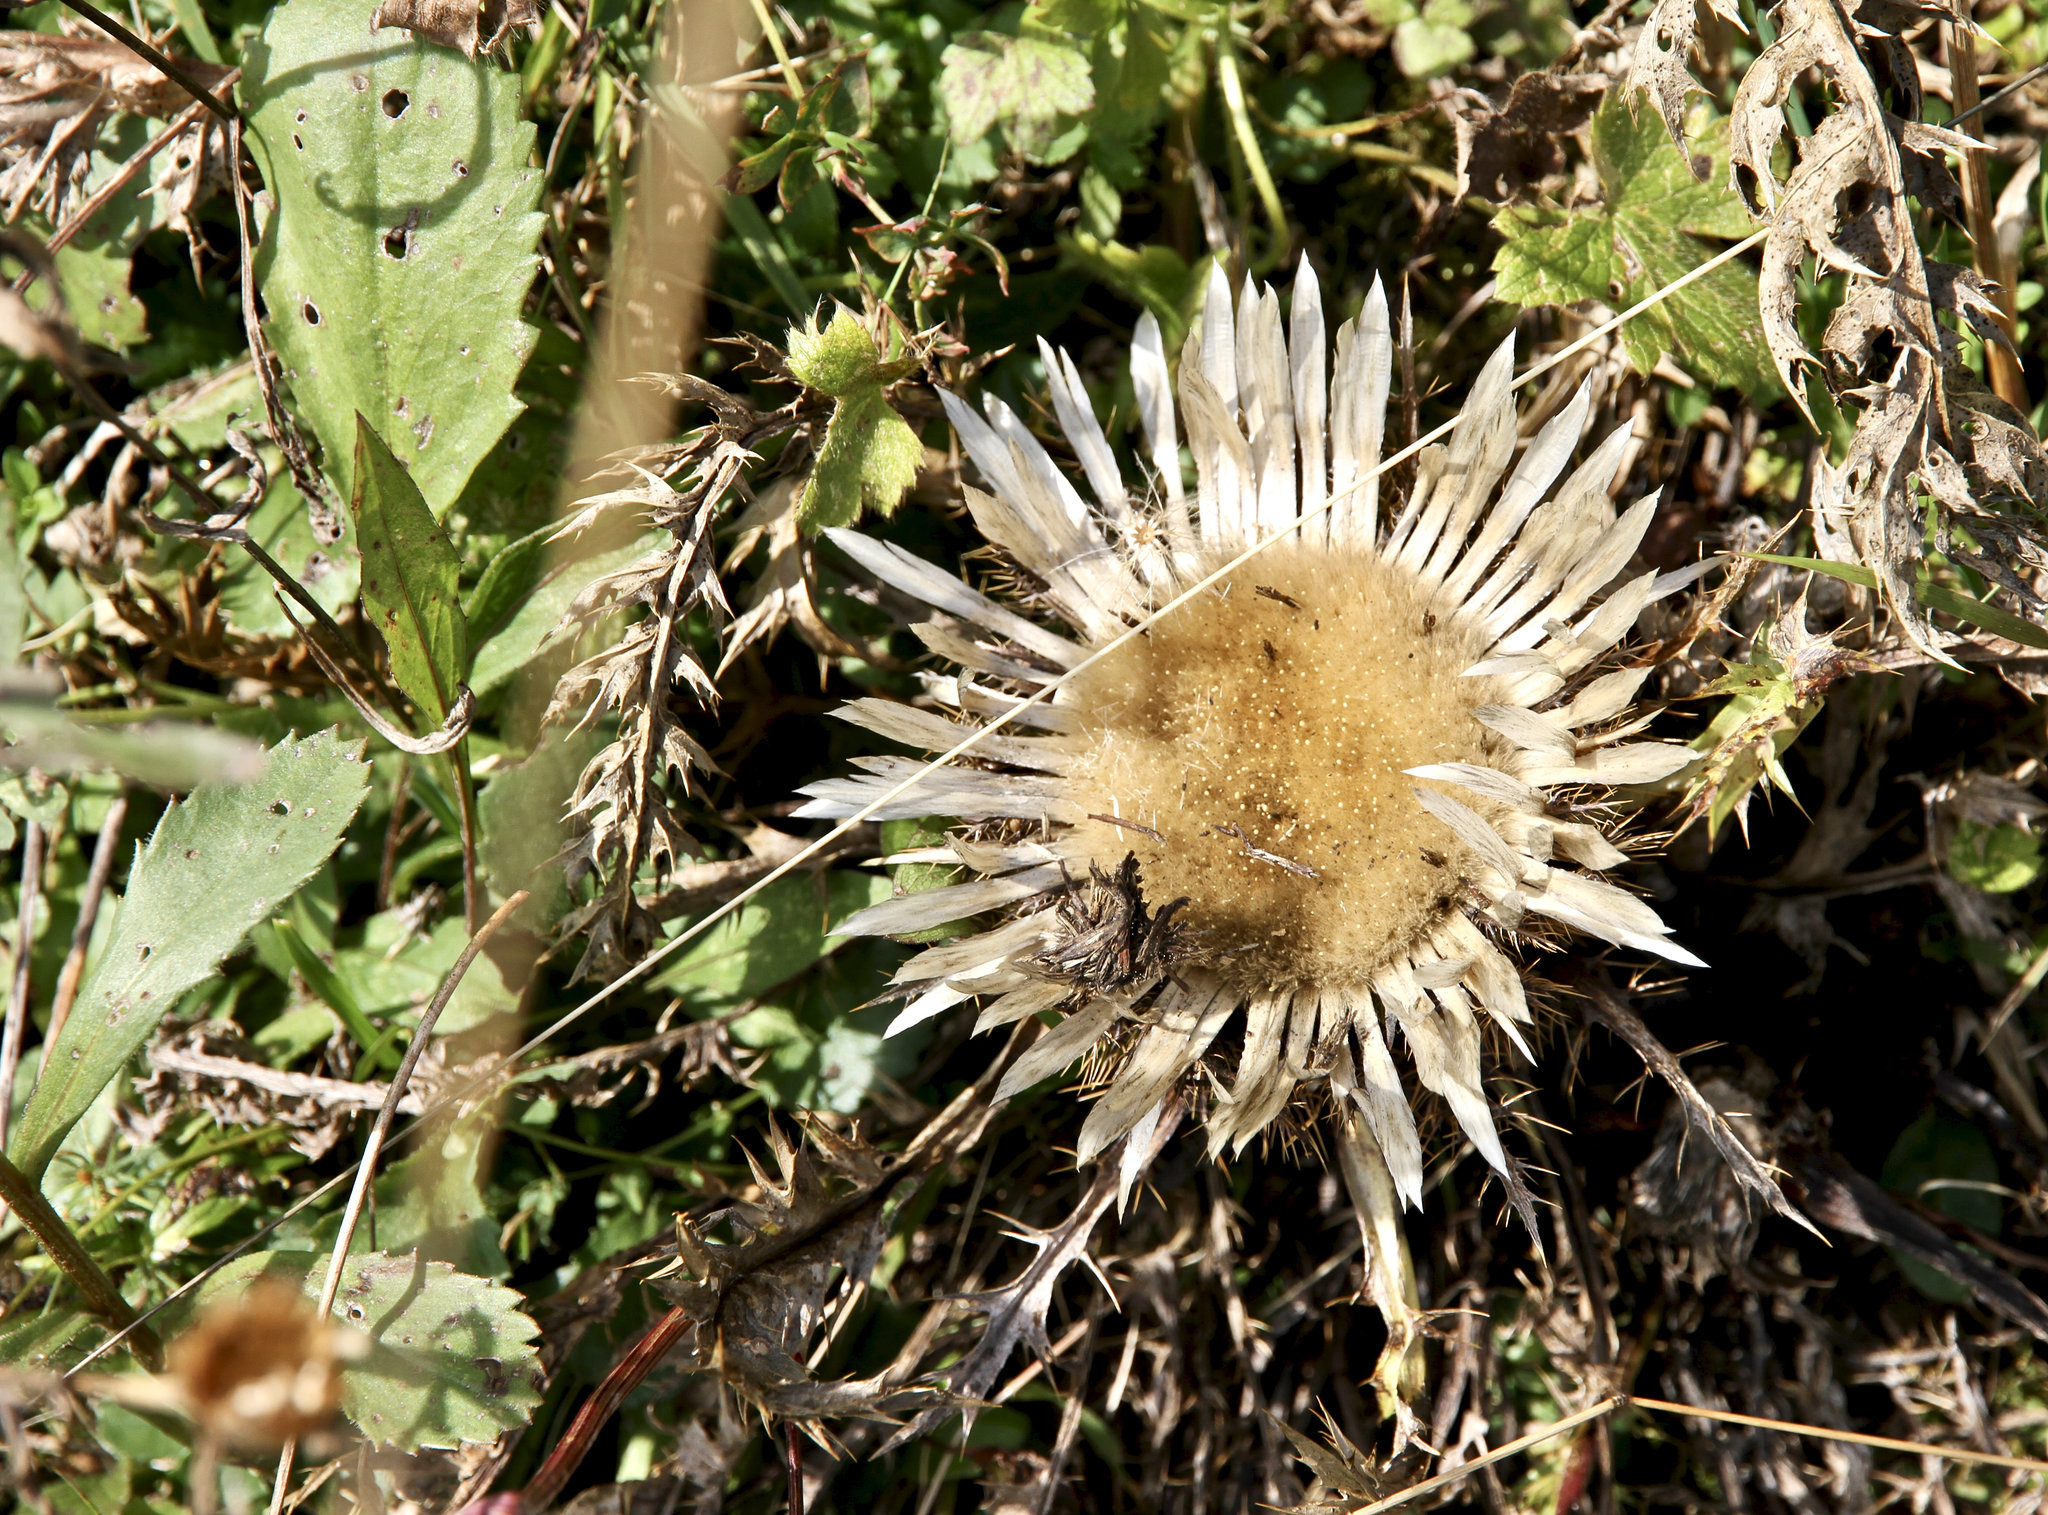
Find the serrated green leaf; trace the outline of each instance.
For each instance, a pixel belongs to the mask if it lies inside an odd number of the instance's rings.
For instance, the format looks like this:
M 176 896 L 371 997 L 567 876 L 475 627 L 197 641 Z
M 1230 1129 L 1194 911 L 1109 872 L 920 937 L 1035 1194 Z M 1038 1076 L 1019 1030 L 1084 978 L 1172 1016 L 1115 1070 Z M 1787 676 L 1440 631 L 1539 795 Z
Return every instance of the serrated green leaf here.
M 838 400 L 797 508 L 798 523 L 808 533 L 855 523 L 864 507 L 889 516 L 914 482 L 922 459 L 922 443 L 887 401 L 884 387 L 915 367 L 900 351 L 880 352 L 864 323 L 841 306 L 821 330 L 815 316 L 788 330 L 788 368 L 802 383 Z
M 1528 306 L 1598 301 L 1618 310 L 1636 303 L 1698 268 L 1719 250 L 1701 238 L 1738 240 L 1754 229 L 1726 174 L 1727 126 L 1719 116 L 1697 120 L 1693 158 L 1708 168 L 1702 183 L 1651 110 L 1634 119 L 1619 89 L 1609 91 L 1591 125 L 1592 154 L 1602 189 L 1602 205 L 1565 212 L 1539 208 L 1505 210 L 1494 223 L 1506 241 L 1493 261 L 1501 297 Z M 1631 364 L 1646 374 L 1666 352 L 1711 383 L 1759 395 L 1776 391 L 1776 379 L 1766 354 L 1758 305 L 1758 280 L 1755 271 L 1738 261 L 1724 265 L 1640 315 L 1622 329 Z
M 356 415 L 354 484 L 351 507 L 362 557 L 362 597 L 370 618 L 388 645 L 393 679 L 416 706 L 438 725 L 454 705 L 469 664 L 467 629 L 459 598 L 460 559 L 408 472 L 364 415 Z
M 135 862 L 105 950 L 95 964 L 8 1144 L 8 1154 L 31 1179 L 39 1179 L 65 1134 L 187 990 L 207 977 L 253 926 L 290 895 L 331 856 L 367 792 L 369 766 L 360 760 L 361 742 L 345 742 L 332 730 L 301 740 L 288 739 L 269 751 L 264 776 L 248 785 L 208 785 L 169 807 Z
M 298 0 L 274 9 L 262 35 L 249 46 L 242 88 L 252 147 L 275 205 L 256 259 L 271 330 L 298 406 L 323 444 L 326 468 L 348 494 L 357 410 L 402 433 L 415 482 L 437 513 L 455 501 L 471 472 L 522 409 L 512 389 L 536 336 L 520 314 L 536 265 L 542 172 L 530 162 L 536 131 L 519 116 L 520 81 L 487 57 L 471 60 L 393 27 L 372 32 L 354 0 Z
M 881 353 L 865 325 L 848 308 L 837 306 L 830 322 L 820 329 L 815 313 L 802 324 L 787 329 L 787 365 L 791 374 L 806 386 L 841 400 L 894 381 L 915 370 L 916 362 L 905 359 L 900 349 Z
M 542 1399 L 542 1376 L 534 1341 L 538 1326 L 517 1308 L 521 1297 L 511 1289 L 420 1257 L 371 1253 L 350 1256 L 333 1309 L 335 1323 L 364 1332 L 371 1341 L 367 1355 L 341 1371 L 341 1411 L 374 1442 L 410 1452 L 429 1447 L 453 1449 L 462 1441 L 489 1443 L 504 1431 L 526 1424 Z M 317 1301 L 326 1274 L 327 1256 L 308 1252 L 267 1252 L 237 1258 L 171 1309 L 173 1330 L 212 1303 L 238 1296 L 259 1277 L 277 1278 Z
M 889 405 L 878 387 L 841 401 L 835 409 L 812 473 L 797 506 L 799 526 L 812 535 L 828 527 L 853 525 L 864 507 L 884 516 L 891 515 L 915 481 L 922 458 L 922 445 L 913 431 Z
M 1064 146 L 1061 117 L 1078 117 L 1093 108 L 1096 93 L 1087 56 L 1068 42 L 1040 37 L 1011 37 L 993 33 L 968 33 L 958 37 L 944 51 L 937 93 L 944 106 L 953 140 L 962 145 L 977 142 L 1000 124 L 1011 147 L 1037 162 L 1048 163 L 1068 154 L 1056 150 L 1056 145 Z

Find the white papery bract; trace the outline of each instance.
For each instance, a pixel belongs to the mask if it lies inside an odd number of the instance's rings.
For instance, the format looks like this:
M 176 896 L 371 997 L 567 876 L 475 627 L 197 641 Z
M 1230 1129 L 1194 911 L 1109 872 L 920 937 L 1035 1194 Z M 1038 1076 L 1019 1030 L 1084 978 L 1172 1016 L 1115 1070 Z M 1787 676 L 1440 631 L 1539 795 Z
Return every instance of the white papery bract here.
M 1241 1149 L 1315 1080 L 1359 1115 L 1402 1201 L 1420 1206 L 1423 1154 L 1397 1052 L 1520 1198 L 1482 1083 L 1482 1015 L 1527 1053 L 1522 970 L 1500 945 L 1540 924 L 1693 965 L 1649 906 L 1598 875 L 1623 860 L 1585 803 L 1591 791 L 1667 778 L 1692 756 L 1685 747 L 1630 739 L 1643 668 L 1598 672 L 1646 606 L 1700 572 L 1623 577 L 1654 511 L 1654 496 L 1617 515 L 1607 493 L 1628 440 L 1624 425 L 1570 467 L 1590 410 L 1585 388 L 1516 455 L 1512 338 L 1484 366 L 1448 444 L 1421 451 L 1406 502 L 1384 511 L 1379 477 L 1393 350 L 1382 286 L 1328 344 L 1319 287 L 1303 263 L 1284 332 L 1277 294 L 1247 283 L 1235 307 L 1221 271 L 1212 273 L 1200 330 L 1182 352 L 1176 409 L 1157 323 L 1142 319 L 1130 363 L 1148 453 L 1143 484 L 1126 482 L 1069 357 L 1040 344 L 1058 418 L 1093 498 L 1088 500 L 1005 405 L 942 398 L 987 491 L 965 491 L 975 525 L 1038 589 L 1023 609 L 1003 605 L 898 548 L 843 530 L 832 539 L 872 575 L 938 612 L 914 630 L 959 672 L 929 679 L 930 707 L 859 699 L 841 717 L 911 748 L 940 752 L 1095 654 L 1255 542 L 1296 528 L 975 746 L 979 767 L 942 769 L 877 812 L 880 818 L 953 815 L 969 829 L 939 856 L 965 863 L 971 879 L 870 907 L 840 925 L 844 934 L 904 934 L 995 912 L 1001 924 L 923 951 L 897 972 L 901 1029 L 979 997 L 982 1030 L 1051 1010 L 1066 1013 L 1006 1074 L 1003 1097 L 1062 1070 L 1109 1039 L 1120 1051 L 1078 1138 L 1084 1163 L 1151 1117 L 1206 1058 L 1222 1069 L 1208 1119 L 1212 1150 Z M 1112 876 L 1129 855 L 1154 906 L 1185 899 L 1176 920 L 1188 956 L 1092 994 L 1045 969 L 1074 922 L 1060 907 L 1095 869 Z M 922 766 L 906 756 L 856 759 L 863 774 L 811 784 L 801 816 L 849 817 Z M 1195 465 L 1192 491 L 1182 477 L 1182 437 Z

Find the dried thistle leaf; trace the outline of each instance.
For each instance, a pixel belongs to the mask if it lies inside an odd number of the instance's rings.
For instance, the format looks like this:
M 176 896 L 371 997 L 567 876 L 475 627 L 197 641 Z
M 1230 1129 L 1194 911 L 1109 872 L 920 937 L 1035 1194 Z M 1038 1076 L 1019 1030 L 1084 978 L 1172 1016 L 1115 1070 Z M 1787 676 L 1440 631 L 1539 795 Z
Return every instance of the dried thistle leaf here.
M 1644 24 L 1633 57 L 1624 90 L 1635 110 L 1635 94 L 1645 92 L 1681 155 L 1686 152 L 1685 129 L 1687 96 L 1702 90 L 1688 70 L 1688 58 L 1697 27 L 1697 0 L 1658 0 Z M 1743 30 L 1739 6 L 1736 0 L 1708 0 L 1717 16 Z
M 542 8 L 533 0 L 462 0 L 381 0 L 371 19 L 372 30 L 390 26 L 404 28 L 441 45 L 460 48 L 468 57 L 495 50 L 515 27 L 529 27 L 539 23 Z
M 1753 649 L 1748 662 L 1734 663 L 1703 694 L 1730 697 L 1693 745 L 1704 757 L 1687 783 L 1685 826 L 1705 817 L 1711 838 L 1732 813 L 1747 837 L 1748 804 L 1760 784 L 1796 800 L 1781 757 L 1821 710 L 1825 691 L 1845 676 L 1882 667 L 1866 654 L 1836 644 L 1831 633 L 1811 634 L 1806 629 L 1806 598 L 1804 592 L 1770 629 L 1764 649 Z
M 1606 81 L 1597 75 L 1531 73 L 1516 80 L 1500 109 L 1459 107 L 1456 114 L 1458 192 L 1461 199 L 1472 194 L 1501 207 L 1527 200 L 1543 180 L 1564 170 L 1563 139 L 1583 126 L 1606 91 Z
M 11 221 L 25 209 L 39 210 L 54 222 L 62 219 L 81 196 L 101 124 L 117 110 L 165 119 L 192 104 L 190 93 L 124 44 L 99 36 L 75 36 L 0 30 L 0 208 L 0 219 Z M 212 90 L 230 70 L 217 64 L 186 58 L 176 60 L 201 86 Z
M 1759 301 L 1765 339 L 1778 375 L 1803 407 L 1806 374 L 1817 371 L 1837 401 L 1860 413 L 1848 454 L 1838 467 L 1815 459 L 1815 530 L 1841 534 L 1875 575 L 1885 609 L 1918 651 L 1947 663 L 1940 635 L 1914 592 L 1924 552 L 1923 495 L 1939 501 L 1941 538 L 1958 515 L 1988 548 L 1972 565 L 2031 605 L 2027 579 L 2048 557 L 2037 514 L 2048 505 L 2048 456 L 2022 421 L 1957 397 L 1980 389 L 1961 361 L 1961 343 L 1937 318 L 1944 310 L 1989 341 L 2000 340 L 1989 295 L 1972 273 L 1923 259 L 1913 222 L 1915 207 L 1944 210 L 1960 196 L 1943 154 L 1981 151 L 1981 143 L 1922 121 L 1917 65 L 1899 35 L 1904 13 L 1885 0 L 1844 7 L 1818 0 L 1784 0 L 1775 13 L 1779 33 L 1741 80 L 1729 120 L 1731 174 L 1753 213 L 1771 220 L 1760 272 Z M 1660 0 L 1646 27 L 1628 83 L 1647 92 L 1676 140 L 1689 80 L 1683 65 L 1693 26 L 1693 0 Z M 1798 280 L 1810 256 L 1819 272 L 1844 272 L 1848 289 L 1816 355 L 1807 347 L 1798 320 Z M 1833 107 L 1808 136 L 1793 137 L 1785 108 L 1801 78 L 1818 75 L 1824 87 L 1804 97 Z M 1996 506 L 2023 502 L 2021 516 Z

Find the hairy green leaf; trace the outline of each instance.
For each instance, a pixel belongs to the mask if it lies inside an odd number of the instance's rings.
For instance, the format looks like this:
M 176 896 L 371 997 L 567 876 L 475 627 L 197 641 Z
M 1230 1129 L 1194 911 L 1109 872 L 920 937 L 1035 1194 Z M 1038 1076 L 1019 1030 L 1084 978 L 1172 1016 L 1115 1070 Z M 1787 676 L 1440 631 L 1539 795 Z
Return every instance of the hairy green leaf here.
M 207 785 L 169 808 L 136 860 L 107 944 L 48 1057 L 47 1066 L 8 1144 L 8 1154 L 30 1178 L 38 1180 L 65 1134 L 189 988 L 208 976 L 254 925 L 292 893 L 332 855 L 367 791 L 369 766 L 361 761 L 361 747 L 331 730 L 303 740 L 286 740 L 270 751 L 263 777 L 245 785 Z
M 855 523 L 864 507 L 889 516 L 914 482 L 922 456 L 922 443 L 886 400 L 885 387 L 914 368 L 893 338 L 890 352 L 879 351 L 865 324 L 842 306 L 822 330 L 814 317 L 788 331 L 788 368 L 801 382 L 838 400 L 797 509 L 799 523 L 807 533 Z
M 1753 227 L 1726 174 L 1727 126 L 1721 117 L 1700 122 L 1693 154 L 1709 163 L 1704 183 L 1694 178 L 1692 164 L 1674 147 L 1653 112 L 1633 120 L 1621 90 L 1611 90 L 1591 123 L 1592 150 L 1603 197 L 1598 207 L 1562 211 L 1539 207 L 1505 210 L 1495 221 L 1506 242 L 1493 260 L 1501 297 L 1528 306 L 1598 301 L 1619 311 L 1694 271 L 1718 250 L 1705 239 L 1740 240 Z M 1764 347 L 1756 272 L 1738 261 L 1725 264 L 1628 323 L 1621 334 L 1632 364 L 1646 374 L 1666 352 L 1714 385 L 1739 388 L 1756 397 L 1775 391 L 1776 381 Z
M 369 1253 L 349 1257 L 333 1309 L 334 1321 L 368 1335 L 370 1351 L 341 1371 L 341 1410 L 372 1442 L 410 1452 L 425 1447 L 454 1448 L 461 1442 L 492 1442 L 501 1432 L 526 1424 L 541 1401 L 542 1376 L 533 1340 L 539 1328 L 516 1307 L 521 1299 L 513 1290 L 416 1255 Z M 236 1297 L 260 1277 L 279 1279 L 317 1300 L 325 1278 L 328 1257 L 314 1252 L 253 1252 L 228 1264 L 173 1310 L 186 1320 L 213 1302 Z
M 470 659 L 467 630 L 459 596 L 460 558 L 405 468 L 364 415 L 356 414 L 355 481 L 351 505 L 362 556 L 362 595 L 365 607 L 389 648 L 393 678 L 406 695 L 436 724 L 443 720 L 455 703 Z
M 347 493 L 357 410 L 404 435 L 408 461 L 422 496 L 443 511 L 521 408 L 512 389 L 536 335 L 519 317 L 536 265 L 542 172 L 529 163 L 536 132 L 519 117 L 519 80 L 487 57 L 470 60 L 394 28 L 371 32 L 364 7 L 349 0 L 300 0 L 278 8 L 248 51 L 243 89 L 253 149 L 275 203 L 256 261 L 273 337 L 298 406 L 325 447 L 327 469 Z

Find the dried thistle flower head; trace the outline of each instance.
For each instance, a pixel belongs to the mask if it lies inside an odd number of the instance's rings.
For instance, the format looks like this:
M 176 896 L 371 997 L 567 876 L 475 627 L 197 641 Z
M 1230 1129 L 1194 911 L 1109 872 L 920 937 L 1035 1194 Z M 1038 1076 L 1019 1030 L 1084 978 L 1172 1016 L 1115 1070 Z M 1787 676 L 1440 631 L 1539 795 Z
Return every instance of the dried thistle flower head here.
M 1001 401 L 981 416 L 946 394 L 952 424 L 993 492 L 966 491 L 975 524 L 1037 587 L 1034 618 L 894 548 L 845 531 L 833 540 L 878 577 L 941 612 L 916 631 L 962 671 L 928 686 L 948 715 L 880 700 L 853 701 L 841 717 L 894 740 L 937 751 L 1087 659 L 1261 538 L 1299 528 L 1100 658 L 975 751 L 996 766 L 944 770 L 878 812 L 883 817 L 952 813 L 973 827 L 954 849 L 980 878 L 870 907 L 840 930 L 900 934 L 1001 910 L 1001 925 L 921 952 L 896 975 L 910 1001 L 898 1028 L 983 995 L 982 1030 L 1058 1008 L 1067 1017 L 1023 1054 L 1001 1087 L 1006 1096 L 1106 1044 L 1124 1049 L 1082 1129 L 1077 1154 L 1085 1162 L 1157 1112 L 1232 1025 L 1242 1036 L 1209 1117 L 1211 1150 L 1242 1149 L 1312 1082 L 1325 1081 L 1408 1205 L 1420 1205 L 1423 1156 L 1395 1048 L 1522 1200 L 1482 1085 L 1480 1017 L 1528 1052 L 1522 970 L 1498 943 L 1561 927 L 1692 965 L 1649 906 L 1596 875 L 1623 860 L 1586 801 L 1593 790 L 1666 778 L 1691 757 L 1686 748 L 1633 739 L 1632 703 L 1648 669 L 1601 670 L 1642 609 L 1701 571 L 1621 577 L 1655 509 L 1649 498 L 1617 516 L 1607 497 L 1628 433 L 1619 427 L 1570 469 L 1591 404 L 1585 388 L 1516 455 L 1512 340 L 1485 365 L 1450 444 L 1425 450 L 1399 512 L 1382 512 L 1377 478 L 1393 352 L 1385 296 L 1376 282 L 1360 320 L 1339 329 L 1330 372 L 1320 292 L 1304 262 L 1284 336 L 1276 293 L 1211 279 L 1200 334 L 1183 350 L 1176 417 L 1157 324 L 1143 320 L 1130 363 L 1154 470 L 1142 497 L 1127 488 L 1070 359 L 1040 344 L 1060 420 L 1095 497 L 1090 505 Z M 801 815 L 850 816 L 919 766 L 889 757 L 858 760 L 866 774 L 813 784 Z M 1188 494 L 1179 469 L 1183 427 L 1199 480 Z
M 366 1340 L 358 1333 L 321 1322 L 313 1305 L 294 1287 L 273 1279 L 259 1279 L 245 1294 L 214 1306 L 169 1346 L 163 1383 L 170 1403 L 221 1440 L 237 1446 L 273 1446 L 320 1429 L 332 1420 L 340 1405 L 342 1364 L 362 1355 Z

